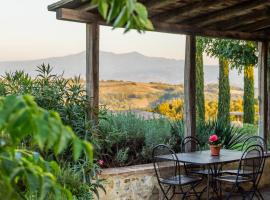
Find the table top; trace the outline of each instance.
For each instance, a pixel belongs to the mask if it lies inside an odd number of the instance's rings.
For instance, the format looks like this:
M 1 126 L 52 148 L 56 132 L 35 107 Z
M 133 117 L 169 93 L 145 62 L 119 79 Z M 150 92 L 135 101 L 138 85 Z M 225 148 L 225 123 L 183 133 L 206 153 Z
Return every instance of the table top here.
M 221 149 L 220 154 L 219 156 L 211 156 L 210 150 L 200 151 L 191 152 L 185 153 L 180 153 L 176 154 L 178 161 L 186 163 L 190 163 L 194 164 L 205 165 L 217 164 L 234 162 L 238 161 L 241 159 L 243 152 L 234 150 Z M 157 157 L 167 160 L 174 160 L 171 155 L 164 155 L 160 156 Z M 269 157 L 269 154 L 265 154 L 265 156 Z

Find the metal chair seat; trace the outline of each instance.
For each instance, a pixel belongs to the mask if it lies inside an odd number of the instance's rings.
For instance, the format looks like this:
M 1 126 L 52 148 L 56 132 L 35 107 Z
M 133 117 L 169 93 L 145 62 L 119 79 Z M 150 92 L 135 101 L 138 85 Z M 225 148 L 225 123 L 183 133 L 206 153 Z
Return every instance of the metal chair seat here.
M 180 186 L 191 184 L 198 182 L 202 180 L 200 177 L 194 177 L 183 175 L 177 175 L 179 176 L 170 177 L 172 178 L 164 179 L 160 180 L 161 183 L 171 185 L 182 185 Z
M 234 183 L 238 183 L 251 182 L 252 180 L 251 178 L 244 176 L 238 176 L 237 178 L 237 175 L 226 175 L 222 176 L 215 178 L 216 180 L 226 182 Z
M 232 170 L 228 169 L 230 170 L 223 170 L 219 173 L 224 174 L 235 174 L 235 176 L 238 172 L 238 171 L 237 169 L 230 169 Z M 240 170 L 242 171 L 239 171 L 239 174 L 242 175 L 251 175 L 254 173 L 252 171 L 244 170 L 246 171 Z
M 203 169 L 199 170 L 191 170 L 192 175 L 193 174 L 204 175 L 208 175 L 209 173 L 208 169 Z M 210 173 L 211 175 L 211 172 Z

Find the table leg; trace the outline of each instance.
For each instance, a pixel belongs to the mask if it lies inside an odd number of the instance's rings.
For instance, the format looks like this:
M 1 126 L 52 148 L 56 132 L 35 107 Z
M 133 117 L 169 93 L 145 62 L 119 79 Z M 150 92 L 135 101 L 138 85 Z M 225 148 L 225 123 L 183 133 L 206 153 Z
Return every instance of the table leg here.
M 209 200 L 210 194 L 210 190 L 209 192 L 210 188 L 210 167 L 211 166 L 207 165 L 208 170 L 207 183 L 207 199 Z

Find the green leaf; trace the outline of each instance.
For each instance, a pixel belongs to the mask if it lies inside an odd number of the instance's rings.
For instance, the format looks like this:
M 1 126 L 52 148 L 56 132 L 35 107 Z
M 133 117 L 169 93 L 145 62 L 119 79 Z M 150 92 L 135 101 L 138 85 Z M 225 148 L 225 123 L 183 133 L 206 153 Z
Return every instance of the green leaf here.
M 136 3 L 135 8 L 136 11 L 139 16 L 139 19 L 141 19 L 145 21 L 148 19 L 148 13 L 146 8 L 143 4 L 139 3 Z
M 106 19 L 107 17 L 108 12 L 109 8 L 109 5 L 107 1 L 105 0 L 99 0 L 98 3 L 99 4 L 98 7 L 99 11 L 102 16 L 102 17 Z
M 126 23 L 127 19 L 127 8 L 125 7 L 123 7 L 120 13 L 114 22 L 113 26 L 116 27 L 121 27 Z
M 93 147 L 89 142 L 85 141 L 83 141 L 83 144 L 86 155 L 89 159 L 92 164 L 93 158 Z
M 83 143 L 80 141 L 82 140 L 80 140 L 76 138 L 76 139 L 73 140 L 73 157 L 75 161 L 79 159 L 80 156 L 83 149 Z

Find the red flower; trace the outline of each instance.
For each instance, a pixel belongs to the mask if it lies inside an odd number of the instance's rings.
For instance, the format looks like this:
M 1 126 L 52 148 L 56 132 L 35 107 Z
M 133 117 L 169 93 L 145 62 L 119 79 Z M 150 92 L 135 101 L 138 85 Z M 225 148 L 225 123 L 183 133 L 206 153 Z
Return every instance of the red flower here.
M 101 167 L 102 166 L 104 165 L 104 160 L 99 160 L 98 163 Z
M 218 136 L 216 135 L 211 135 L 209 138 L 209 142 L 214 142 L 218 141 Z

